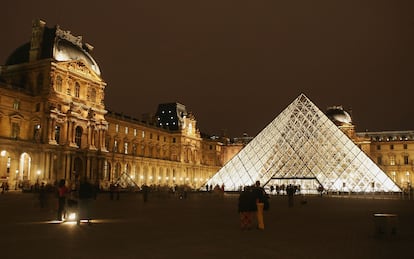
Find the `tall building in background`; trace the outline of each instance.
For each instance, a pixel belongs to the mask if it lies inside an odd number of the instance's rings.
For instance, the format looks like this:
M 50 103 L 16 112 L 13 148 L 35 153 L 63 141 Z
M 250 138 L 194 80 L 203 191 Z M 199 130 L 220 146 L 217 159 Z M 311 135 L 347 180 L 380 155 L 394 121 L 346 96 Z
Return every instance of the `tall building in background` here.
M 135 184 L 183 185 L 198 188 L 223 165 L 222 145 L 219 141 L 201 137 L 194 116 L 186 112 L 185 106 L 181 104 L 169 104 L 161 105 L 157 115 L 158 122 L 151 117 L 144 121 L 119 113 L 105 110 L 104 93 L 107 86 L 101 75 L 100 68 L 91 54 L 93 47 L 68 31 L 63 30 L 58 26 L 49 29 L 42 20 L 35 20 L 32 26 L 32 35 L 30 41 L 15 50 L 1 68 L 0 74 L 0 176 L 2 181 L 7 181 L 12 188 L 28 188 L 39 182 L 54 183 L 60 179 L 65 179 L 70 183 L 85 177 L 105 188 L 111 183 L 117 183 L 123 174 Z

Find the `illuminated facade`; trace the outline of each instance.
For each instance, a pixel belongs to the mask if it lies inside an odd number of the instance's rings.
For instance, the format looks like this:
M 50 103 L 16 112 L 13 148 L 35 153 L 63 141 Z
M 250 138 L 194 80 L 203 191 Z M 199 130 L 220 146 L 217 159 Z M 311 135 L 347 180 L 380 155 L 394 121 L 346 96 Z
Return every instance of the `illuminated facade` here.
M 160 126 L 151 118 L 145 122 L 114 112 L 109 112 L 105 109 L 104 94 L 106 83 L 102 78 L 99 67 L 91 55 L 92 46 L 82 41 L 82 37 L 73 35 L 57 26 L 49 29 L 43 21 L 33 21 L 32 34 L 30 41 L 14 51 L 0 71 L 0 179 L 12 188 L 29 188 L 40 181 L 53 184 L 60 179 L 66 179 L 70 184 L 80 177 L 85 177 L 105 188 L 125 176 L 136 184 L 180 185 L 184 184 L 197 188 L 216 172 L 223 165 L 222 143 L 201 136 L 197 128 L 195 116 L 187 113 L 184 105 L 179 104 L 181 117 L 175 119 L 180 125 L 173 129 Z
M 242 186 L 251 185 L 258 180 L 265 186 L 270 186 L 291 184 L 300 185 L 302 190 L 311 192 L 317 190 L 319 185 L 330 191 L 361 192 L 371 192 L 376 191 L 397 192 L 401 189 L 368 157 L 364 151 L 360 148 L 326 115 L 317 108 L 303 93 L 295 100 L 232 159 L 227 163 L 207 183 L 211 185 L 224 185 L 226 190 L 239 190 Z M 347 118 L 342 118 L 335 114 L 337 119 L 347 122 Z M 352 126 L 347 133 L 352 132 Z

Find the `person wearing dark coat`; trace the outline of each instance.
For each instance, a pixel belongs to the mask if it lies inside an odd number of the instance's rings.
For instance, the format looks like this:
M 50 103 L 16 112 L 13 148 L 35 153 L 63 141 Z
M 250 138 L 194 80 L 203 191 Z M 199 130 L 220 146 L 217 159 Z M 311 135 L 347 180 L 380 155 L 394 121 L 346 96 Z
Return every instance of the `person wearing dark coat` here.
M 248 230 L 252 228 L 253 217 L 257 209 L 256 204 L 256 199 L 251 187 L 245 187 L 244 190 L 240 194 L 238 202 L 238 211 L 240 215 L 240 218 L 241 230 Z
M 255 197 L 257 209 L 256 218 L 257 216 L 257 229 L 262 230 L 264 230 L 264 217 L 263 219 L 264 203 L 266 198 L 265 196 L 266 194 L 263 188 L 263 187 L 260 186 L 260 182 L 256 180 L 255 185 L 253 188 L 253 192 Z

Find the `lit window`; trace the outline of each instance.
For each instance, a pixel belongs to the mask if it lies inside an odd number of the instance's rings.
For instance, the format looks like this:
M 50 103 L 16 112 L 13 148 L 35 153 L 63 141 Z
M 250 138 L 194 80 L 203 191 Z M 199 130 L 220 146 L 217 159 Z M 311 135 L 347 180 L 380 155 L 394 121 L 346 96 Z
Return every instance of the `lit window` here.
M 138 136 L 137 135 L 137 129 L 134 129 L 134 137 Z
M 146 132 L 142 131 L 142 138 L 145 138 L 145 133 Z
M 117 123 L 115 126 L 115 130 L 118 134 L 119 130 L 119 125 Z
M 393 156 L 390 156 L 390 165 L 395 165 L 395 156 L 391 155 Z
M 124 153 L 127 154 L 128 154 L 128 143 L 124 143 Z
M 20 101 L 16 99 L 15 98 L 13 105 L 13 109 L 15 110 L 19 110 L 20 108 Z
M 113 150 L 114 152 L 118 152 L 118 144 L 117 140 L 114 140 L 114 146 Z
M 125 134 L 128 134 L 128 127 L 125 127 Z
M 55 139 L 56 143 L 60 144 L 59 143 L 60 139 L 60 128 L 61 130 L 60 126 L 55 126 Z

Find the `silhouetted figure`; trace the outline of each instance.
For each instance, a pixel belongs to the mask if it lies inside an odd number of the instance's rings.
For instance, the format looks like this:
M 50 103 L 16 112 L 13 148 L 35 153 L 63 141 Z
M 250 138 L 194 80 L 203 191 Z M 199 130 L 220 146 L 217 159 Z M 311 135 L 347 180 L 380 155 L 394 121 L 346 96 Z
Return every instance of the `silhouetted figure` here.
M 252 227 L 253 217 L 255 213 L 257 210 L 256 202 L 256 198 L 253 192 L 251 187 L 248 186 L 243 189 L 245 190 L 240 193 L 240 194 L 238 202 L 238 211 L 240 215 L 240 222 L 241 230 L 250 230 Z
M 265 195 L 266 195 L 264 189 L 260 186 L 260 182 L 258 181 L 256 181 L 254 188 L 253 186 L 253 191 L 256 202 L 257 210 L 256 217 L 257 215 L 257 228 L 261 230 L 265 229 L 264 228 L 264 221 L 263 217 L 264 203 L 266 198 Z
M 143 185 L 142 187 L 143 195 L 143 199 L 144 203 L 148 201 L 148 199 L 149 187 L 147 185 Z
M 57 216 L 57 220 L 61 221 L 63 219 L 62 217 L 65 210 L 66 198 L 67 194 L 70 192 L 68 188 L 66 187 L 65 183 L 66 183 L 64 179 L 61 179 L 58 186 L 58 207 Z
M 79 189 L 79 213 L 77 221 L 78 225 L 80 224 L 80 220 L 82 219 L 86 219 L 89 224 L 91 224 L 91 213 L 90 209 L 92 200 L 94 197 L 94 191 L 95 193 L 94 187 L 90 182 L 85 179 L 84 179 L 80 182 Z
M 289 184 L 286 188 L 286 192 L 288 197 L 288 205 L 289 207 L 293 207 L 294 203 L 294 195 L 296 191 L 295 187 L 293 185 Z
M 44 208 L 46 205 L 46 195 L 47 195 L 46 193 L 45 184 L 43 183 L 42 182 L 39 188 L 39 204 L 41 208 Z

